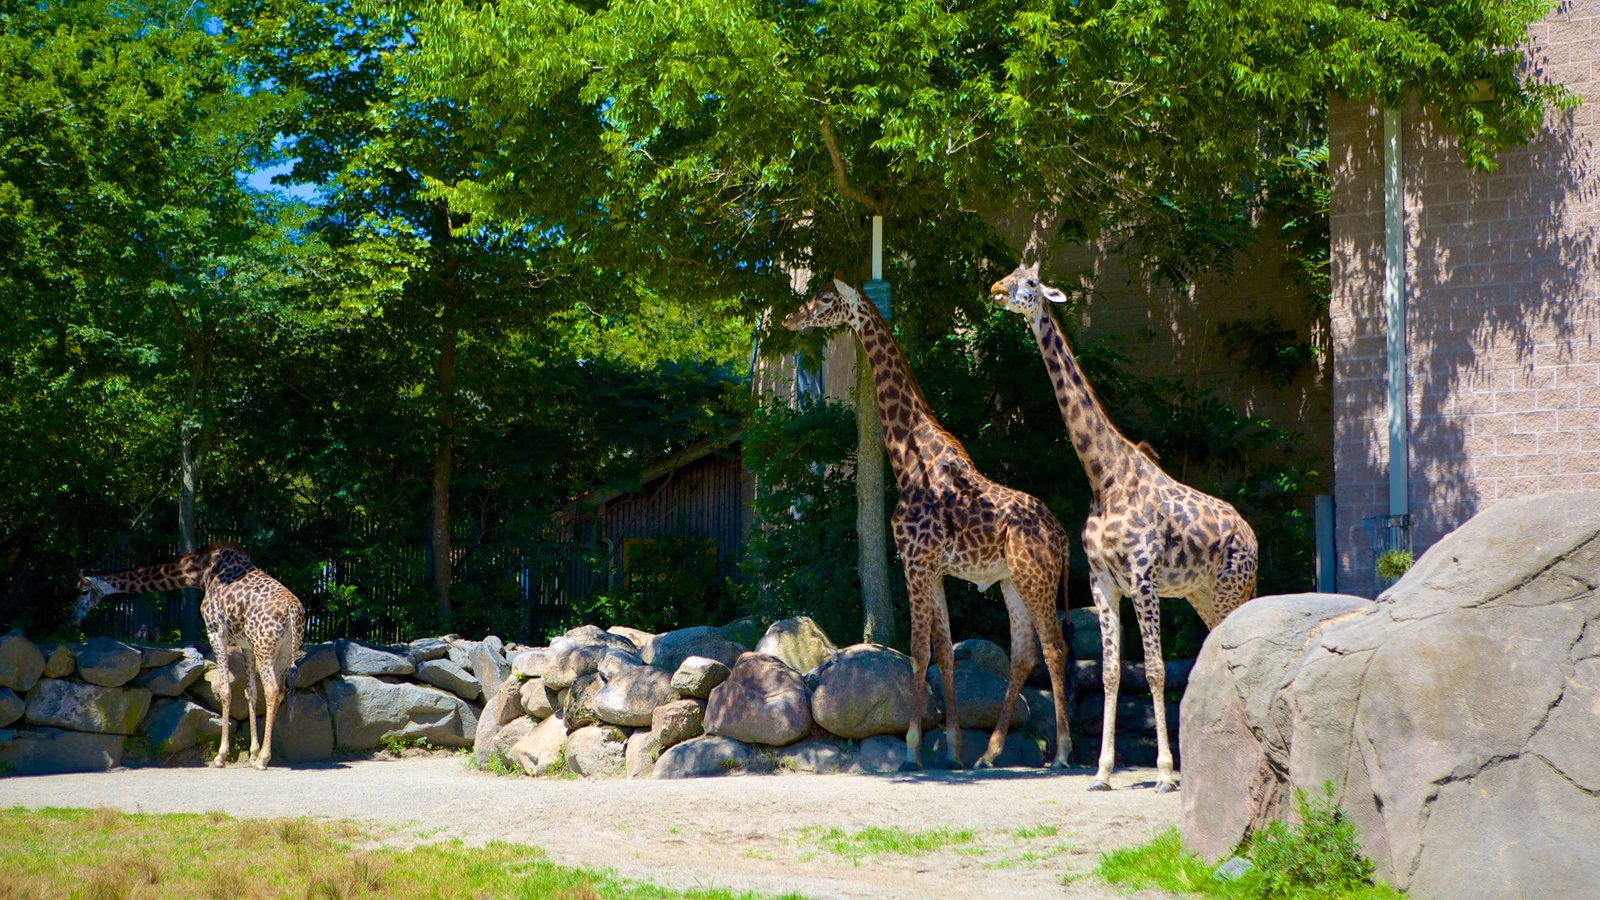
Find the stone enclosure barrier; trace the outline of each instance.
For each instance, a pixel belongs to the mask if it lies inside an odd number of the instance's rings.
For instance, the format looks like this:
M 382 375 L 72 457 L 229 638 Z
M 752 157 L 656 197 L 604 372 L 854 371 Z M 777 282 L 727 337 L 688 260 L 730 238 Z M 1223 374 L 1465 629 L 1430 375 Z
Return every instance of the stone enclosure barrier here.
M 494 636 L 478 642 L 449 635 L 384 648 L 347 640 L 307 646 L 298 668 L 296 689 L 275 723 L 273 764 L 314 763 L 347 753 L 422 744 L 439 748 L 470 748 L 480 768 L 531 774 L 570 773 L 588 777 L 680 777 L 775 771 L 893 771 L 902 763 L 911 698 L 909 657 L 886 647 L 862 644 L 839 649 L 809 618 L 799 617 L 764 627 L 754 619 L 652 634 L 626 628 L 577 627 L 543 647 L 507 646 Z M 123 765 L 199 765 L 214 756 L 221 729 L 217 666 L 194 648 L 137 647 L 100 636 L 79 644 L 35 644 L 16 631 L 0 637 L 0 775 L 103 770 Z M 982 753 L 996 719 L 1010 662 L 1004 649 L 986 640 L 958 643 L 956 685 L 963 730 L 962 757 L 968 766 Z M 1098 752 L 1101 700 L 1098 627 L 1091 612 L 1075 609 L 1062 623 L 1074 648 L 1072 712 L 1076 760 L 1091 763 Z M 1054 753 L 1053 705 L 1042 668 L 1022 690 L 1001 765 L 1039 766 Z M 1131 765 L 1154 763 L 1153 712 L 1141 665 L 1124 665 L 1118 760 Z M 925 688 L 925 755 L 941 749 L 939 682 L 935 667 Z M 235 654 L 231 705 L 236 749 L 248 740 L 245 670 Z M 1191 662 L 1166 662 L 1168 690 L 1182 690 Z M 1167 703 L 1167 718 L 1176 727 L 1176 703 Z

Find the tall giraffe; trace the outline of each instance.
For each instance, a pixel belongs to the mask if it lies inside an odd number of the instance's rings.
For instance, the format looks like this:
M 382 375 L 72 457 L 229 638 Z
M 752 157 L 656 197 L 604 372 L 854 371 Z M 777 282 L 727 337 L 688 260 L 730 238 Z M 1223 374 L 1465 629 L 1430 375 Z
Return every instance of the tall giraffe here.
M 1154 701 L 1158 749 L 1158 793 L 1176 788 L 1164 706 L 1164 673 L 1160 643 L 1160 596 L 1185 596 L 1210 629 L 1254 594 L 1258 561 L 1256 536 L 1232 505 L 1180 483 L 1162 471 L 1150 452 L 1126 439 L 1114 426 L 1081 371 L 1058 323 L 1041 301 L 1065 302 L 1064 292 L 1040 282 L 1038 263 L 1019 267 L 991 287 L 991 298 L 1028 320 L 1047 367 L 1068 433 L 1095 495 L 1082 533 L 1102 635 L 1104 700 L 1101 751 L 1093 790 L 1108 790 L 1115 759 L 1115 723 L 1120 674 L 1120 598 L 1132 598 L 1145 653 L 1147 678 Z
M 239 649 L 246 660 L 250 730 L 249 760 L 258 769 L 265 769 L 270 759 L 275 715 L 284 696 L 293 690 L 294 668 L 304 634 L 306 616 L 302 604 L 292 592 L 252 563 L 240 546 L 218 542 L 164 563 L 112 573 L 82 573 L 72 621 L 79 624 L 94 605 L 109 594 L 196 588 L 204 588 L 201 611 L 221 676 L 222 730 L 218 752 L 212 764 L 218 767 L 226 765 L 230 744 L 232 677 L 228 657 L 232 649 Z M 258 743 L 256 697 L 258 676 L 263 687 L 266 716 L 264 739 Z
M 994 483 L 980 474 L 960 443 L 937 423 L 891 332 L 876 308 L 849 285 L 835 279 L 832 290 L 825 290 L 784 320 L 790 330 L 848 324 L 861 340 L 871 366 L 884 428 L 885 449 L 894 470 L 900 498 L 890 524 L 902 559 L 910 604 L 913 705 L 902 771 L 921 769 L 920 744 L 925 679 L 931 647 L 942 673 L 948 757 L 941 766 L 960 767 L 959 728 L 954 680 L 954 658 L 943 581 L 946 574 L 972 581 L 982 590 L 999 582 L 1010 617 L 1011 669 L 998 722 L 977 767 L 990 767 L 1002 750 L 1020 685 L 1037 660 L 1035 633 L 1039 636 L 1052 684 L 1056 710 L 1057 752 L 1050 768 L 1065 768 L 1070 755 L 1065 670 L 1066 648 L 1056 613 L 1057 588 L 1064 576 L 1068 545 L 1065 530 L 1039 499 Z

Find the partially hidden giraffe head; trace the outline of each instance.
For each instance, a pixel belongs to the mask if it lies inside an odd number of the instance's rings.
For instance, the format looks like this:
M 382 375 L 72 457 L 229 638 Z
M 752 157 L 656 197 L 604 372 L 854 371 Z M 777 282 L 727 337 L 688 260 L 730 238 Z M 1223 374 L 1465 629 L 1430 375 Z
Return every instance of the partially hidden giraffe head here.
M 785 327 L 794 331 L 809 328 L 830 328 L 856 322 L 859 315 L 864 315 L 866 302 L 856 290 L 842 280 L 834 278 L 831 287 L 826 287 L 784 320 Z
M 71 620 L 74 625 L 79 625 L 94 606 L 106 596 L 115 593 L 115 589 L 101 578 L 84 573 L 80 573 L 77 598 L 73 610 Z
M 993 301 L 1024 316 L 1030 323 L 1036 321 L 1043 311 L 1043 300 L 1061 304 L 1067 300 L 1066 294 L 1058 289 L 1042 283 L 1039 277 L 1039 263 L 1030 265 L 1020 264 L 1015 270 L 990 286 L 990 296 Z

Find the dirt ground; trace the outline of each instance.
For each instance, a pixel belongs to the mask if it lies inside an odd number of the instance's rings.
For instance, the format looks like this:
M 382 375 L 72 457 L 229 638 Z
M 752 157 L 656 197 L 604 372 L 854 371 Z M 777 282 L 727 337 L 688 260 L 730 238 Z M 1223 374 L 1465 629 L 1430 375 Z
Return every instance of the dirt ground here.
M 1103 851 L 1137 844 L 1179 820 L 1180 794 L 1153 792 L 1153 770 L 1118 770 L 1113 792 L 1090 793 L 1091 771 L 1059 775 L 1020 769 L 899 775 L 770 775 L 676 780 L 594 781 L 515 778 L 468 771 L 461 755 L 434 755 L 388 760 L 361 760 L 256 772 L 248 767 L 127 769 L 105 773 L 0 779 L 0 806 L 114 807 L 133 812 L 226 812 L 237 817 L 309 816 L 374 822 L 386 836 L 382 843 L 400 845 L 458 837 L 472 845 L 498 840 L 542 846 L 557 863 L 613 868 L 619 875 L 682 888 L 709 887 L 799 893 L 814 897 L 1128 897 L 1092 876 L 1063 883 L 1063 877 L 1090 871 Z M 852 833 L 871 825 L 919 832 L 937 828 L 970 829 L 974 840 L 925 855 L 877 855 L 853 861 L 828 849 L 821 836 L 830 828 Z

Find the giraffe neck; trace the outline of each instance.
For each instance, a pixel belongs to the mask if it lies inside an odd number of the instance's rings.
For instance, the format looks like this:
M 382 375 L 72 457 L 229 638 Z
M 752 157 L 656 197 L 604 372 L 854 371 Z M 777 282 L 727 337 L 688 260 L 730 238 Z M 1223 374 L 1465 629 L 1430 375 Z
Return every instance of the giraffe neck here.
M 1071 441 L 1097 496 L 1122 477 L 1139 455 L 1133 444 L 1115 428 L 1085 377 L 1070 348 L 1059 324 L 1047 309 L 1041 309 L 1031 325 L 1052 382 L 1055 394 Z
M 912 487 L 925 486 L 932 480 L 925 464 L 938 455 L 948 460 L 951 454 L 970 465 L 970 458 L 959 442 L 939 425 L 887 324 L 875 308 L 868 305 L 852 324 L 864 348 L 872 371 L 880 413 L 883 422 L 885 451 L 894 469 L 898 488 L 903 492 Z
M 192 554 L 170 561 L 117 572 L 96 574 L 92 576 L 118 593 L 160 592 L 185 588 L 200 588 L 205 586 L 205 580 L 208 569 L 204 559 Z

